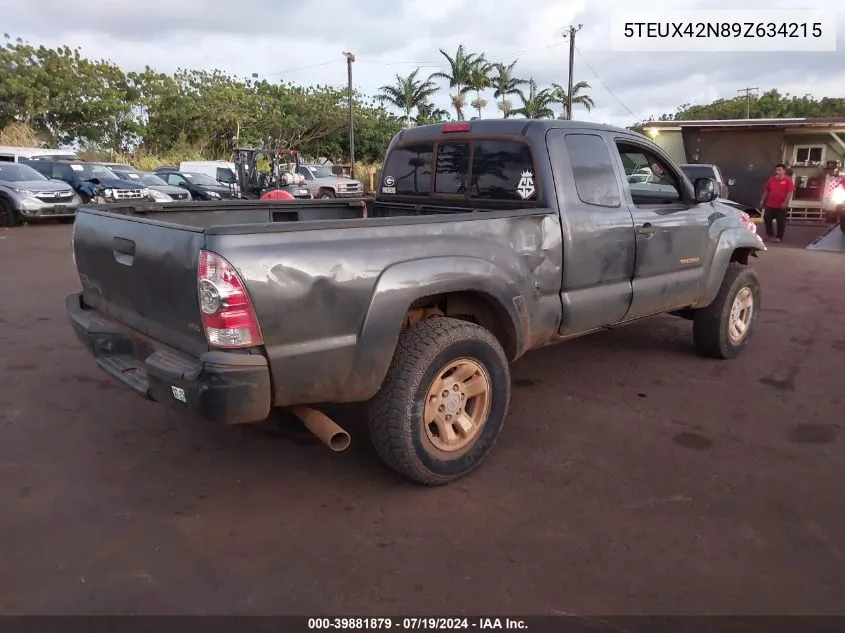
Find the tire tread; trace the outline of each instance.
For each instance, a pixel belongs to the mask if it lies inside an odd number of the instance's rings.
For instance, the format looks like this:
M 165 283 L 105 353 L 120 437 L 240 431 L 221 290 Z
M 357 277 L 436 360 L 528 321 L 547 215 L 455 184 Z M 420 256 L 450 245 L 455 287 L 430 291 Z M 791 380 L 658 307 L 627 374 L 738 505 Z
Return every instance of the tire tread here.
M 510 397 L 510 384 L 507 358 L 497 339 L 487 330 L 470 322 L 444 317 L 435 317 L 421 322 L 401 332 L 390 367 L 382 387 L 370 403 L 368 413 L 368 423 L 371 440 L 377 454 L 392 470 L 424 485 L 437 486 L 445 484 L 457 478 L 437 474 L 425 467 L 407 448 L 408 443 L 407 431 L 394 421 L 403 419 L 409 415 L 414 391 L 433 358 L 449 344 L 461 340 L 474 339 L 487 345 L 495 350 L 508 375 L 508 402 Z M 471 468 L 462 473 L 463 477 L 479 466 L 483 459 L 475 460 Z M 501 427 L 493 439 L 488 450 L 492 449 L 500 432 Z

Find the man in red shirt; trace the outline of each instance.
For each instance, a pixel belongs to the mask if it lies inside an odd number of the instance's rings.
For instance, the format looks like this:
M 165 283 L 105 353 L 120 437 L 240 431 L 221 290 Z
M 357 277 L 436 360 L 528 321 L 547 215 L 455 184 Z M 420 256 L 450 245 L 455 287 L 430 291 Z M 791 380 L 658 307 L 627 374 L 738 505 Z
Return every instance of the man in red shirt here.
M 789 205 L 794 189 L 794 182 L 786 173 L 786 165 L 778 164 L 775 168 L 775 175 L 769 178 L 766 182 L 759 207 L 764 208 L 764 219 L 766 235 L 770 238 L 774 236 L 773 223 L 777 223 L 777 230 L 775 241 L 779 243 L 783 240 Z

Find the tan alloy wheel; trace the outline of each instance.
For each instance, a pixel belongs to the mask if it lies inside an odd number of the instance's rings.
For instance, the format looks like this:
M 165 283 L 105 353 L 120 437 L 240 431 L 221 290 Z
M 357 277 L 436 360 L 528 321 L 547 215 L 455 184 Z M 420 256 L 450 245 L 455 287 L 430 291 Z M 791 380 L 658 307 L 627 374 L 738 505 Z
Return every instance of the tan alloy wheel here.
M 424 429 L 429 440 L 437 449 L 447 452 L 453 452 L 466 448 L 478 435 L 488 418 L 491 402 L 491 383 L 486 371 L 479 363 L 468 358 L 461 358 L 450 363 L 437 375 L 428 391 L 424 415 Z
M 737 344 L 747 335 L 749 326 L 752 318 L 754 307 L 754 297 L 751 288 L 747 287 L 743 287 L 737 294 L 732 306 L 730 314 L 728 330 L 729 337 L 732 343 Z

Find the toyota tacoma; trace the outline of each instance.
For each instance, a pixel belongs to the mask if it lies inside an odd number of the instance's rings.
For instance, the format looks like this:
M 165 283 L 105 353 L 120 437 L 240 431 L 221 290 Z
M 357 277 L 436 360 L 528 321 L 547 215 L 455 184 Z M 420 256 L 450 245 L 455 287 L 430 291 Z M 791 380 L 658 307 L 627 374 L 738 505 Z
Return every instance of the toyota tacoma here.
M 717 183 L 704 177 L 692 183 L 661 148 L 637 132 L 576 121 L 507 119 L 428 125 L 400 131 L 390 144 L 375 198 L 365 208 L 361 200 L 243 201 L 117 205 L 113 208 L 81 206 L 74 229 L 73 250 L 82 289 L 67 298 L 66 309 L 77 336 L 104 371 L 143 397 L 221 423 L 262 422 L 275 408 L 288 408 L 329 447 L 342 451 L 350 436 L 318 408 L 325 403 L 367 402 L 369 434 L 376 453 L 393 470 L 424 485 L 441 485 L 471 473 L 490 452 L 506 421 L 511 389 L 509 363 L 533 349 L 665 313 L 688 319 L 698 353 L 721 360 L 737 357 L 748 344 L 760 316 L 760 285 L 749 258 L 766 249 L 747 215 L 717 201 Z M 656 182 L 628 182 L 628 176 L 648 166 Z

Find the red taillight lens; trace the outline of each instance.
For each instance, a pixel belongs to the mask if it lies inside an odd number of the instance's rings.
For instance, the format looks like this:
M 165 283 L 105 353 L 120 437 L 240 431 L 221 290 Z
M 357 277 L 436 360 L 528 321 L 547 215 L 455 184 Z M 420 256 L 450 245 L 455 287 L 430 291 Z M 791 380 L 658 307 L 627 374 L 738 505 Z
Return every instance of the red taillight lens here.
M 204 328 L 209 344 L 214 347 L 235 348 L 254 346 L 264 344 L 256 315 L 244 285 L 234 268 L 227 260 L 213 252 L 202 250 L 200 254 L 198 280 L 198 295 Z
M 442 132 L 445 133 L 470 132 L 470 124 L 466 122 L 459 122 L 457 123 L 447 123 L 442 126 Z

